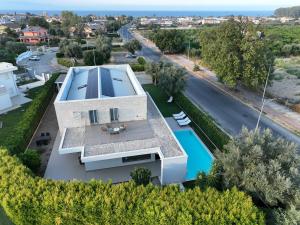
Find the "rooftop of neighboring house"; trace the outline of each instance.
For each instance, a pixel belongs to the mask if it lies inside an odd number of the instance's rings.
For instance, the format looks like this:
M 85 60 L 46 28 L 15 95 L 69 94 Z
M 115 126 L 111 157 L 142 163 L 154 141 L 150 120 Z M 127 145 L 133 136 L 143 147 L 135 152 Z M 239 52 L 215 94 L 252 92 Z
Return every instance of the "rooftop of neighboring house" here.
M 77 67 L 71 67 L 68 72 L 64 82 L 60 96 L 58 96 L 59 101 L 81 100 L 90 99 L 110 98 L 115 97 L 138 95 L 145 95 L 145 93 L 139 84 L 134 74 L 129 65 L 107 65 L 103 66 Z

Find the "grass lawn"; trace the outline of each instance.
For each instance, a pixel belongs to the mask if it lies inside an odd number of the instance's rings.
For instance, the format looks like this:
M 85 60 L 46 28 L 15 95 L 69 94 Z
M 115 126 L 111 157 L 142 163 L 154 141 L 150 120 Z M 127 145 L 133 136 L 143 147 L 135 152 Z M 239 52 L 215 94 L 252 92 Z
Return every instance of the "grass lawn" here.
M 123 48 L 125 47 L 119 46 L 113 46 L 112 48 L 112 52 L 127 52 L 127 49 Z
M 13 224 L 10 220 L 6 215 L 3 209 L 2 208 L 1 206 L 0 208 L 0 224 L 3 225 L 13 225 Z
M 168 103 L 167 101 L 169 97 L 167 96 L 165 92 L 163 92 L 160 88 L 155 86 L 151 84 L 146 84 L 148 85 L 143 85 L 144 90 L 148 92 L 151 96 L 162 114 L 165 117 L 172 117 L 172 114 L 175 114 L 180 112 L 181 110 L 174 102 L 172 103 Z
M 0 121 L 4 122 L 3 123 L 3 127 L 0 130 L 0 147 L 6 139 L 14 135 L 14 130 L 20 119 L 24 113 L 31 103 L 29 102 L 16 109 L 9 112 L 5 114 L 0 115 Z M 43 87 L 44 86 L 40 86 L 29 90 L 26 95 L 27 97 L 32 99 L 35 98 L 35 97 Z

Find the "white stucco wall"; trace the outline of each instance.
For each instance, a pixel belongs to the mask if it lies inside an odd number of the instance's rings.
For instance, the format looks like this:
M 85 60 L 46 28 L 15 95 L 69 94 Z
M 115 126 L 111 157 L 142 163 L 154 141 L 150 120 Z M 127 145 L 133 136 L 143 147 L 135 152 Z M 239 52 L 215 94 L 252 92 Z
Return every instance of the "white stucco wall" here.
M 9 95 L 6 91 L 6 93 L 0 93 L 0 111 L 8 108 L 12 107 L 12 103 Z
M 3 72 L 5 73 L 0 73 L 0 85 L 4 85 L 6 89 L 10 96 L 11 97 L 18 95 L 18 90 L 16 85 L 15 76 L 13 73 L 14 72 Z
M 58 122 L 61 134 L 63 132 L 64 128 L 79 127 L 90 125 L 88 110 L 97 110 L 99 123 L 100 124 L 110 123 L 110 108 L 118 108 L 119 114 L 119 122 L 126 122 L 136 120 L 143 120 L 147 119 L 147 96 L 140 95 L 142 96 L 128 96 L 111 98 L 99 99 L 78 100 L 72 101 L 57 101 L 54 103 Z
M 163 158 L 162 160 L 161 167 L 162 165 L 161 171 L 161 175 L 160 180 L 162 184 L 179 183 L 184 182 L 187 170 L 186 168 L 187 166 L 187 156 L 186 155 L 179 157 L 167 158 Z
M 151 156 L 151 159 L 147 160 L 143 160 L 131 162 L 124 163 L 122 162 L 122 158 L 118 158 L 114 159 L 105 160 L 90 162 L 86 162 L 85 165 L 85 169 L 88 171 L 100 169 L 110 168 L 115 167 L 125 166 L 139 164 L 144 163 L 151 162 L 155 161 L 155 156 L 153 153 Z

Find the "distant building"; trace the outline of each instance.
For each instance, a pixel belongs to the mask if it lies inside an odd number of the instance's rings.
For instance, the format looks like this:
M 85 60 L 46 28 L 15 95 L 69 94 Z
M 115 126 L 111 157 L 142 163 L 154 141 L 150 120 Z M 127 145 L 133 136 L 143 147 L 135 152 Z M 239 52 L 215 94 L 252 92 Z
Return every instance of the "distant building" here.
M 17 96 L 19 93 L 16 83 L 15 74 L 14 76 L 13 71 L 17 70 L 17 67 L 14 66 L 10 63 L 1 62 L 0 65 L 0 111 L 4 110 L 13 106 L 13 104 L 11 100 L 11 98 Z
M 23 34 L 19 37 L 20 41 L 25 43 L 32 44 L 37 44 L 41 42 L 47 42 L 49 38 L 48 33 L 46 29 L 38 26 L 34 26 L 30 27 L 27 27 L 21 31 L 22 33 Z

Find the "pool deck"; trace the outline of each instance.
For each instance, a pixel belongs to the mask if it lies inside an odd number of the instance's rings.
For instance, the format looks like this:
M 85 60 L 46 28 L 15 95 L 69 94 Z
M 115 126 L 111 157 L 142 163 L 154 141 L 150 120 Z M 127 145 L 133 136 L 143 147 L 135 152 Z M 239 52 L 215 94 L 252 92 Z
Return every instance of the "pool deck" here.
M 173 131 L 182 130 L 193 129 L 188 125 L 186 126 L 182 126 L 182 127 L 178 125 L 177 121 L 172 117 L 165 117 L 165 119 L 169 126 L 172 130 Z

